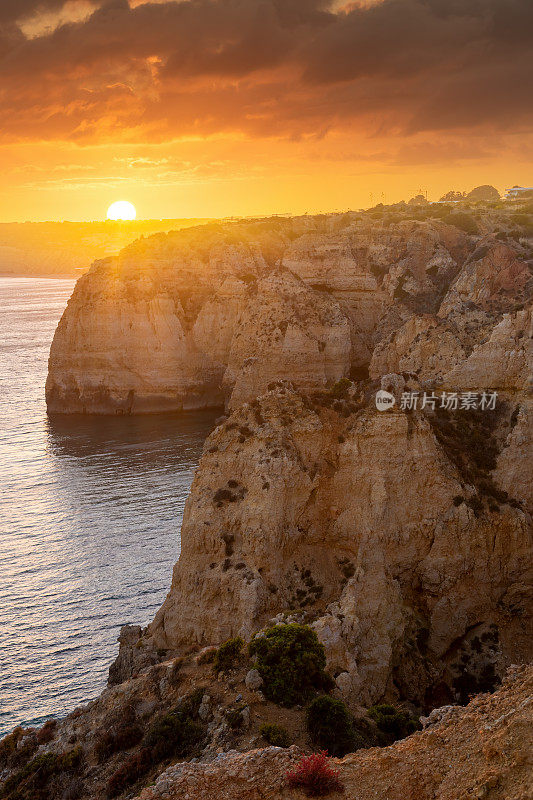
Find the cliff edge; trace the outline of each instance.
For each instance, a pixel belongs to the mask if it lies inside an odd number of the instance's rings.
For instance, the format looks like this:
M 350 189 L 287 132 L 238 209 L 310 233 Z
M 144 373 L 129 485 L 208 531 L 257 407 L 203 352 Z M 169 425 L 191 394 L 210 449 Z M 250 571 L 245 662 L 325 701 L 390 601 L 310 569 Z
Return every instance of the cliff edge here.
M 479 695 L 466 708 L 456 707 L 444 709 L 438 722 L 430 725 L 425 730 L 386 748 L 365 750 L 333 762 L 339 773 L 344 792 L 332 794 L 331 798 L 407 800 L 528 800 L 533 794 L 532 760 L 533 730 L 532 698 L 533 682 L 532 669 L 514 668 L 501 689 L 491 695 Z M 143 790 L 137 800 L 176 800 L 185 796 L 192 800 L 300 800 L 306 795 L 287 787 L 285 775 L 299 760 L 298 748 L 270 748 L 241 754 L 234 752 L 225 754 L 211 764 L 180 764 L 171 767 L 161 775 L 154 787 Z

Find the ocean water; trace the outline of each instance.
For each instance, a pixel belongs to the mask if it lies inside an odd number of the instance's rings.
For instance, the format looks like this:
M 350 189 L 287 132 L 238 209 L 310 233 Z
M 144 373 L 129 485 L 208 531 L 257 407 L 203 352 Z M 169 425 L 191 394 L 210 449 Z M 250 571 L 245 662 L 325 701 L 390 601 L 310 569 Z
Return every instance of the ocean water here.
M 212 412 L 136 417 L 77 417 L 47 418 L 44 397 L 48 353 L 54 331 L 75 281 L 56 279 L 0 278 L 0 737 L 18 724 L 37 724 L 52 716 L 62 716 L 83 702 L 95 697 L 105 685 L 109 664 L 116 655 L 118 630 L 123 623 L 148 624 L 170 587 L 172 567 L 179 554 L 179 531 L 184 505 L 203 444 L 217 416 Z

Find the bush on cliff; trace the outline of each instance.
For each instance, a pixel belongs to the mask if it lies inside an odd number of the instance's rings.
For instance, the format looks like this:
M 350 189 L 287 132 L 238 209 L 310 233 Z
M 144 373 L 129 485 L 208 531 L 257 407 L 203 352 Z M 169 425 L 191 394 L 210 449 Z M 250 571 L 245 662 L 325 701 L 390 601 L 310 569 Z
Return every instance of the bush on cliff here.
M 227 672 L 236 666 L 241 654 L 244 643 L 241 638 L 234 638 L 227 641 L 218 648 L 213 660 L 213 668 L 215 673 L 222 672 Z
M 47 788 L 48 782 L 53 776 L 73 772 L 77 769 L 84 757 L 80 746 L 60 754 L 50 752 L 35 757 L 20 770 L 9 777 L 4 783 L 0 790 L 0 797 L 12 800 L 38 800 L 48 795 Z
M 263 691 L 266 697 L 279 705 L 289 707 L 309 701 L 318 690 L 330 690 L 333 686 L 333 680 L 325 671 L 326 659 L 323 645 L 319 641 L 315 632 L 307 625 L 294 624 L 275 626 L 266 630 L 252 641 L 249 646 L 250 655 L 256 657 L 256 666 L 264 682 Z
M 142 779 L 153 766 L 170 757 L 186 758 L 192 755 L 196 747 L 204 736 L 204 727 L 194 720 L 205 689 L 200 687 L 182 700 L 179 707 L 156 718 L 143 739 L 143 747 L 129 757 L 108 781 L 107 794 L 109 798 L 113 798 Z
M 283 726 L 276 724 L 264 724 L 260 729 L 260 733 L 267 743 L 273 746 L 286 748 L 290 746 L 291 742 L 289 732 Z
M 108 798 L 113 798 L 120 794 L 126 789 L 136 783 L 148 773 L 152 766 L 152 754 L 149 748 L 142 748 L 141 750 L 129 757 L 125 763 L 111 776 L 107 784 L 107 794 Z
M 346 397 L 348 391 L 352 385 L 352 383 L 349 379 L 345 378 L 340 378 L 331 388 L 329 394 L 336 399 L 340 399 Z
M 51 719 L 44 724 L 42 728 L 37 731 L 36 738 L 38 744 L 45 744 L 50 742 L 54 738 L 57 726 L 57 720 Z
M 110 758 L 116 752 L 129 749 L 140 742 L 143 736 L 143 731 L 137 724 L 126 724 L 121 726 L 115 731 L 104 731 L 97 740 L 94 750 L 99 764 Z
M 467 233 L 473 235 L 479 234 L 479 228 L 476 221 L 472 215 L 462 212 L 454 212 L 442 218 L 442 221 L 447 224 L 452 225 Z
M 360 733 L 355 731 L 352 718 L 345 705 L 342 701 L 326 696 L 322 696 L 314 699 L 309 706 L 306 713 L 306 719 L 307 729 L 313 744 L 326 751 L 331 755 L 337 757 L 342 757 L 348 753 L 369 745 Z
M 21 727 L 16 727 L 12 733 L 0 740 L 0 772 L 3 766 L 11 768 L 19 767 L 26 763 L 34 754 L 38 746 L 38 742 L 36 737 L 31 736 L 31 730 L 25 729 Z
M 404 738 L 422 727 L 415 716 L 406 711 L 387 704 L 381 704 L 370 707 L 367 713 L 369 717 L 373 719 L 381 733 L 385 734 L 386 740 L 384 743 L 388 744 L 399 739 Z
M 188 714 L 178 710 L 174 710 L 158 718 L 152 725 L 145 738 L 144 743 L 151 751 L 154 762 L 158 762 L 170 756 L 184 757 L 190 754 L 194 748 L 203 737 L 204 733 L 202 726 L 194 721 Z

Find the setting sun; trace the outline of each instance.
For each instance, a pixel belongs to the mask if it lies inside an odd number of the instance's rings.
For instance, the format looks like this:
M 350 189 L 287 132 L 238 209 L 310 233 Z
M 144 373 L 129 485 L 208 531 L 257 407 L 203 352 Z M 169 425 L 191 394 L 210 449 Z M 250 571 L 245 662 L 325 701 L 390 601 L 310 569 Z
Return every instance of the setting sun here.
M 108 208 L 107 215 L 107 219 L 112 220 L 136 220 L 136 210 L 133 204 L 127 201 L 116 201 Z

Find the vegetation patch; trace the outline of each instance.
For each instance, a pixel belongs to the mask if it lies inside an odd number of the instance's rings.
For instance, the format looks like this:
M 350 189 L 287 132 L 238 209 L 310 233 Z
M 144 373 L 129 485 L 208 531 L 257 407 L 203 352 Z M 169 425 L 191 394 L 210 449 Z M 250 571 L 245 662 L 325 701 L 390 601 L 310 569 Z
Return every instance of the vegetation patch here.
M 143 747 L 131 755 L 111 777 L 107 785 L 107 797 L 113 798 L 145 777 L 150 770 L 166 759 L 171 757 L 182 758 L 190 757 L 204 737 L 205 733 L 204 726 L 197 721 L 198 710 L 205 690 L 203 686 L 198 688 L 179 703 L 177 707 L 155 719 L 143 739 Z
M 389 744 L 399 739 L 405 738 L 417 730 L 422 729 L 419 720 L 409 712 L 387 704 L 383 704 L 373 706 L 367 711 L 368 715 L 376 724 L 380 732 L 385 735 L 385 740 L 382 744 Z
M 142 748 L 140 751 L 132 755 L 110 778 L 107 785 L 107 797 L 113 798 L 120 794 L 125 790 L 139 781 L 148 773 L 152 766 L 152 754 L 149 748 Z
M 467 233 L 467 234 L 476 235 L 480 233 L 478 225 L 474 217 L 470 214 L 463 212 L 452 212 L 446 216 L 442 217 L 442 221 L 447 224 L 452 225 Z
M 256 667 L 264 681 L 263 692 L 268 699 L 279 705 L 288 707 L 307 702 L 320 690 L 330 691 L 334 684 L 332 679 L 325 671 L 326 659 L 323 645 L 319 641 L 315 631 L 308 626 L 294 623 L 271 627 L 251 641 L 249 648 L 250 655 L 256 658 Z
M 9 777 L 4 783 L 0 791 L 0 797 L 10 800 L 39 800 L 47 797 L 47 785 L 51 777 L 62 773 L 75 772 L 81 763 L 83 756 L 81 746 L 60 754 L 54 753 L 46 753 L 36 757 L 29 762 L 20 770 Z
M 507 503 L 520 509 L 522 503 L 509 497 L 507 493 L 496 486 L 490 473 L 496 466 L 499 448 L 495 433 L 499 415 L 497 411 L 481 410 L 458 410 L 452 413 L 444 409 L 435 409 L 435 413 L 429 416 L 436 438 L 460 473 L 462 480 L 476 489 L 479 496 L 465 500 L 477 516 L 484 508 L 481 497 L 487 498 L 494 508 L 494 503 Z M 459 494 L 453 499 L 454 505 L 460 505 L 463 499 Z
M 260 729 L 260 733 L 267 743 L 273 746 L 286 748 L 290 746 L 291 740 L 289 733 L 283 726 L 276 724 L 263 724 Z
M 237 637 L 227 641 L 218 648 L 213 660 L 213 668 L 216 673 L 222 672 L 225 673 L 237 666 L 240 660 L 244 643 L 241 637 Z
M 40 745 L 43 744 L 48 743 L 54 738 L 57 726 L 57 720 L 53 719 L 50 719 L 37 731 L 36 736 L 37 743 Z
M 312 743 L 335 757 L 342 757 L 348 753 L 371 744 L 355 729 L 351 715 L 343 702 L 328 696 L 322 696 L 314 699 L 310 704 L 306 713 L 306 725 Z
M 95 754 L 99 763 L 103 762 L 110 758 L 114 753 L 129 749 L 139 743 L 143 737 L 143 731 L 137 724 L 124 724 L 115 731 L 104 731 L 99 738 L 95 746 Z
M 242 705 L 237 708 L 229 710 L 226 714 L 226 720 L 231 729 L 237 730 L 243 727 L 244 721 L 243 712 L 247 706 Z
M 31 730 L 25 729 L 21 727 L 16 727 L 12 733 L 4 737 L 0 742 L 0 766 L 2 766 L 14 768 L 27 762 L 33 755 L 37 748 L 37 739 L 31 736 Z M 24 738 L 27 740 L 22 744 Z
M 329 391 L 329 393 L 333 398 L 337 399 L 341 399 L 346 397 L 351 386 L 352 386 L 352 382 L 347 378 L 342 378 L 334 384 Z
M 202 726 L 193 720 L 190 714 L 180 708 L 163 715 L 153 723 L 146 736 L 144 742 L 151 752 L 154 764 L 171 756 L 182 757 L 188 756 L 205 734 Z

